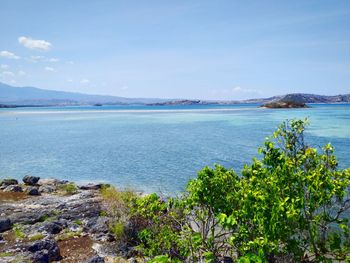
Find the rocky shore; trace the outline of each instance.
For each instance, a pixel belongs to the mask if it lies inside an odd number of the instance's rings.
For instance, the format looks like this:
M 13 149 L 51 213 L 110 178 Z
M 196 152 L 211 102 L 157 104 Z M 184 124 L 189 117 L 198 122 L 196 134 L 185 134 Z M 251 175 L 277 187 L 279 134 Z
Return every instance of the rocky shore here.
M 101 184 L 90 184 L 77 186 L 71 182 L 54 179 L 43 179 L 33 176 L 25 176 L 22 183 L 14 179 L 3 179 L 0 183 L 0 263 L 7 262 L 38 262 L 42 263 L 49 262 L 88 262 L 92 263 L 109 262 L 143 262 L 133 257 L 133 248 L 123 247 L 117 242 L 109 231 L 109 219 L 103 212 L 105 208 L 100 194 Z

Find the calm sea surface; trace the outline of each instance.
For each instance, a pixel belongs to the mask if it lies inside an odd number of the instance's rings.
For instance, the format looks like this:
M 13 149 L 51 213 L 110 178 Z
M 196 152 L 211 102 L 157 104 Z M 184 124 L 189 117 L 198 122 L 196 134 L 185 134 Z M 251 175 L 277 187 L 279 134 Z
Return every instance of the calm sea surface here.
M 254 105 L 216 106 L 175 106 L 167 107 L 123 106 L 44 108 L 30 108 L 0 109 L 0 178 L 13 177 L 21 179 L 26 173 L 43 177 L 52 177 L 80 182 L 97 181 L 112 183 L 120 187 L 129 187 L 146 192 L 154 192 L 175 193 L 183 190 L 189 178 L 195 177 L 197 171 L 206 165 L 221 164 L 227 167 L 232 167 L 239 173 L 245 163 L 250 163 L 253 157 L 258 157 L 257 148 L 273 132 L 280 122 L 288 119 L 309 117 L 311 124 L 307 133 L 307 141 L 318 148 L 331 141 L 335 147 L 341 168 L 350 167 L 350 104 L 328 105 L 314 105 L 309 109 L 271 110 L 258 108 Z

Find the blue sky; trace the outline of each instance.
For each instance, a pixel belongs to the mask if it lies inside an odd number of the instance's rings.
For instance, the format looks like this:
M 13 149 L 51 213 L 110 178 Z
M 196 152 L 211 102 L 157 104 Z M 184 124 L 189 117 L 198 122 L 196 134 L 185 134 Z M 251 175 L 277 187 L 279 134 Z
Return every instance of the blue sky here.
M 2 0 L 0 4 L 0 81 L 17 86 L 33 86 L 50 89 L 98 94 L 107 94 L 128 97 L 188 98 L 211 99 L 241 99 L 297 92 L 328 94 L 350 93 L 350 1 L 235 1 L 231 0 L 205 1 L 112 1 L 97 0 L 71 1 Z

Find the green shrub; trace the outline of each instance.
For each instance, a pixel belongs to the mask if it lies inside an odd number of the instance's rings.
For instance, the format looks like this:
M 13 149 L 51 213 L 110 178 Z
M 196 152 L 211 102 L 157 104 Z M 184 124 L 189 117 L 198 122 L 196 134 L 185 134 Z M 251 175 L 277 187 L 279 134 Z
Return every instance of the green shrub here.
M 135 246 L 141 254 L 152 258 L 150 262 L 217 262 L 222 256 L 232 256 L 240 263 L 251 262 L 331 262 L 335 261 L 350 262 L 350 237 L 349 224 L 350 196 L 350 169 L 339 170 L 333 147 L 327 144 L 320 153 L 305 143 L 304 132 L 308 121 L 292 120 L 281 125 L 271 138 L 267 139 L 259 151 L 262 155 L 262 160 L 254 159 L 252 164 L 245 166 L 240 177 L 232 170 L 217 165 L 213 168 L 205 167 L 198 174 L 197 178 L 190 180 L 182 197 L 164 200 L 156 194 L 140 197 L 131 192 L 119 191 L 112 187 L 106 187 L 101 190 L 101 194 L 107 206 L 107 214 L 112 217 L 111 231 L 117 237 L 121 237 L 127 244 Z
M 73 183 L 68 183 L 66 184 L 60 185 L 59 189 L 64 192 L 65 195 L 72 195 L 77 193 L 78 191 L 78 190 L 77 186 Z
M 321 153 L 307 145 L 304 139 L 305 121 L 294 120 L 288 123 L 283 123 L 274 134 L 259 151 L 264 155 L 262 160 L 254 160 L 253 164 L 244 168 L 240 182 L 240 189 L 234 197 L 239 203 L 239 209 L 234 210 L 231 214 L 221 214 L 221 221 L 225 227 L 236 230 L 233 234 L 231 240 L 239 255 L 257 254 L 262 250 L 266 260 L 273 261 L 289 258 L 290 261 L 323 261 L 344 260 L 349 253 L 350 244 L 349 235 L 349 218 L 346 212 L 350 207 L 349 187 L 350 183 L 350 169 L 338 170 L 332 146 L 326 145 Z
M 9 257 L 13 256 L 13 253 L 9 252 L 0 252 L 0 258 L 5 257 Z
M 24 239 L 26 236 L 24 232 L 23 231 L 23 227 L 17 224 L 16 223 L 13 227 L 13 230 L 16 238 L 20 239 Z
M 30 235 L 28 239 L 31 241 L 35 241 L 43 239 L 45 237 L 42 233 L 38 233 L 36 234 L 31 236 Z

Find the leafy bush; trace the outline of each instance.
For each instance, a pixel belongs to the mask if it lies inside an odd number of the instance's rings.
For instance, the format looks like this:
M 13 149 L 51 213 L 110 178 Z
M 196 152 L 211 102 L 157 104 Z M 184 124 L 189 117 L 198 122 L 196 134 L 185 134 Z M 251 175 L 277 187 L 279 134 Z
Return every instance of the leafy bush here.
M 68 184 L 64 184 L 59 187 L 60 190 L 64 192 L 65 195 L 72 195 L 77 193 L 78 191 L 78 190 L 77 186 L 73 183 L 66 183 Z
M 20 239 L 24 239 L 26 236 L 23 230 L 23 227 L 21 225 L 17 224 L 16 223 L 13 227 L 14 234 L 16 238 Z
M 293 120 L 281 125 L 271 138 L 267 139 L 259 151 L 262 155 L 262 160 L 254 159 L 252 164 L 245 166 L 240 177 L 232 170 L 217 165 L 213 168 L 206 167 L 199 172 L 197 178 L 190 180 L 183 195 L 178 198 L 162 199 L 156 194 L 140 197 L 130 193 L 121 192 L 111 187 L 102 190 L 102 194 L 109 208 L 105 210 L 114 218 L 111 228 L 115 235 L 122 235 L 127 243 L 135 245 L 141 254 L 152 258 L 151 262 L 218 262 L 223 256 L 229 256 L 242 263 L 249 262 L 315 262 L 350 261 L 350 240 L 349 221 L 350 199 L 350 169 L 339 170 L 333 147 L 328 143 L 320 152 L 306 144 L 304 134 L 307 121 Z
M 43 239 L 45 237 L 42 233 L 39 233 L 32 235 L 27 238 L 31 241 L 35 241 Z
M 350 208 L 349 186 L 350 182 L 350 170 L 337 170 L 337 162 L 333 153 L 333 149 L 329 144 L 324 147 L 322 153 L 318 153 L 316 149 L 309 147 L 304 141 L 305 121 L 297 120 L 288 123 L 283 123 L 274 134 L 272 139 L 268 139 L 259 151 L 263 154 L 263 160 L 254 160 L 253 164 L 244 168 L 240 182 L 240 191 L 237 192 L 236 199 L 239 203 L 239 209 L 235 210 L 229 215 L 221 215 L 221 221 L 225 227 L 239 230 L 232 235 L 231 241 L 240 256 L 249 253 L 257 254 L 262 250 L 267 261 L 280 261 L 288 259 L 292 261 L 315 261 L 344 260 L 349 253 L 350 244 L 349 235 L 349 214 L 344 213 Z

